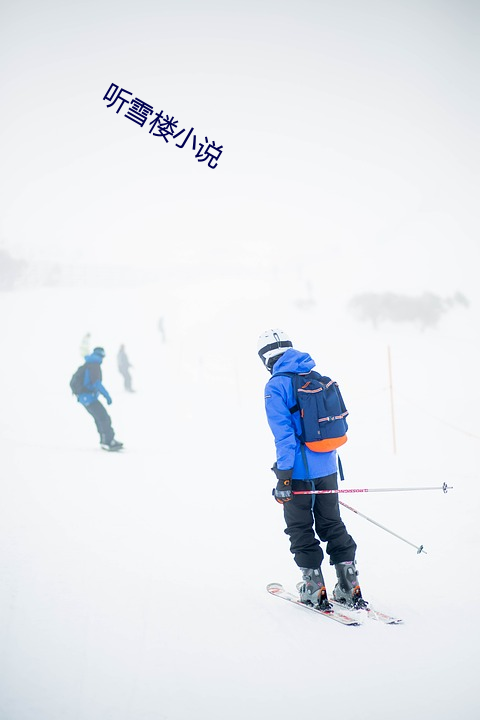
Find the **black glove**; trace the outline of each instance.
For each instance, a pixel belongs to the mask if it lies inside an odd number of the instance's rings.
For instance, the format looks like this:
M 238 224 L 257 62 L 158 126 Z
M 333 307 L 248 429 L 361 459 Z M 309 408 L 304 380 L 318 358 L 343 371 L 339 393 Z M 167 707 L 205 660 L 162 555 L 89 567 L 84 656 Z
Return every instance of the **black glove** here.
M 292 499 L 292 480 L 293 468 L 288 470 L 279 470 L 276 463 L 273 464 L 272 470 L 275 474 L 278 480 L 276 488 L 272 489 L 272 494 L 277 502 L 284 504 Z

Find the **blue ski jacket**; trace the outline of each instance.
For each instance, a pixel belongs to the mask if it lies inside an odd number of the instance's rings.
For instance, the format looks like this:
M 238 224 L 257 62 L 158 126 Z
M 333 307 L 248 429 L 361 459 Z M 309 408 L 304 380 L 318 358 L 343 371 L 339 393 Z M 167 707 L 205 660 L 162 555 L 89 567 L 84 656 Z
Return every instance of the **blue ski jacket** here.
M 88 392 L 81 393 L 77 399 L 82 405 L 87 406 L 97 400 L 100 393 L 106 400 L 109 405 L 112 401 L 110 396 L 102 383 L 102 378 L 101 365 L 103 358 L 99 355 L 93 353 L 85 357 L 86 366 L 84 380 L 84 385 Z
M 275 362 L 272 375 L 265 388 L 265 405 L 268 422 L 275 439 L 277 462 L 278 469 L 283 470 L 293 469 L 293 479 L 304 480 L 327 476 L 336 472 L 337 466 L 336 451 L 322 452 L 313 452 L 303 445 L 303 454 L 300 441 L 298 438 L 301 433 L 300 415 L 298 410 L 291 415 L 290 410 L 296 403 L 291 377 L 278 376 L 278 373 L 287 372 L 302 374 L 307 373 L 315 367 L 315 363 L 309 354 L 290 348 Z

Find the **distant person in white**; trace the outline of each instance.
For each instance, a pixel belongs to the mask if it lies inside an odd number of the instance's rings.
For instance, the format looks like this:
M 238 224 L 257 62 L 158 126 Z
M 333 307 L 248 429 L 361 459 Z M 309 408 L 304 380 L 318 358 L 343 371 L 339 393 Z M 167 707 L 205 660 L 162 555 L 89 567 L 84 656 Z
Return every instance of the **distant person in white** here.
M 117 364 L 119 371 L 122 376 L 124 380 L 124 386 L 126 391 L 130 392 L 134 392 L 132 388 L 132 382 L 131 375 L 129 369 L 133 367 L 129 361 L 128 357 L 126 353 L 124 344 L 122 344 L 119 349 L 117 356 Z
M 90 349 L 91 335 L 88 331 L 84 336 L 81 342 L 80 347 L 80 354 L 82 358 L 84 358 L 90 353 Z

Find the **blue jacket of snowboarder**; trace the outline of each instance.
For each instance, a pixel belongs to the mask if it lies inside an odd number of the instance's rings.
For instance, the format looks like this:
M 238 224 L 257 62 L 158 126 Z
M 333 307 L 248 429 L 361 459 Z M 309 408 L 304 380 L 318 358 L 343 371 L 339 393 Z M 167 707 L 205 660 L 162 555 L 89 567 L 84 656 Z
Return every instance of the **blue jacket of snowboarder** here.
M 86 368 L 84 378 L 84 386 L 88 392 L 85 392 L 78 395 L 78 400 L 82 405 L 87 406 L 97 400 L 100 393 L 108 402 L 112 402 L 110 396 L 102 383 L 102 378 L 101 365 L 103 358 L 99 355 L 93 353 L 85 357 Z

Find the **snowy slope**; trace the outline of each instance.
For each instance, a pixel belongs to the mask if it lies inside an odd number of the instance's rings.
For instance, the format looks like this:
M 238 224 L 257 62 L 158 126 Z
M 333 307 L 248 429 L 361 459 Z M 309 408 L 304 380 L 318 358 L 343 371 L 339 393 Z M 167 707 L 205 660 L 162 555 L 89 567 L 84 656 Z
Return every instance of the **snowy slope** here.
M 215 282 L 182 283 L 114 291 L 50 289 L 0 295 L 3 346 L 1 383 L 0 450 L 2 459 L 0 523 L 0 719 L 5 720 L 204 720 L 355 716 L 359 720 L 473 718 L 480 709 L 476 688 L 480 578 L 474 562 L 480 545 L 478 529 L 478 395 L 475 326 L 478 310 L 444 317 L 437 331 L 421 333 L 414 327 L 384 327 L 378 332 L 354 322 L 341 307 L 327 319 L 288 300 L 282 304 L 258 281 L 240 276 Z M 414 549 L 346 510 L 342 514 L 357 542 L 362 588 L 368 600 L 405 617 L 405 625 L 392 628 L 371 622 L 359 628 L 345 628 L 269 597 L 264 587 L 277 580 L 293 590 L 299 576 L 288 550 L 280 507 L 271 499 L 273 444 L 263 413 L 263 387 L 267 377 L 255 353 L 256 337 L 266 326 L 283 325 L 301 349 L 310 351 L 320 369 L 338 378 L 350 409 L 350 441 L 342 453 L 347 487 L 455 486 L 448 495 L 438 492 L 349 495 L 345 501 L 416 544 L 423 543 L 428 554 L 417 555 Z M 80 361 L 78 346 L 86 330 L 107 349 L 103 378 L 114 399 L 111 412 L 117 437 L 127 445 L 123 455 L 101 452 L 92 420 L 69 394 L 68 379 Z M 123 341 L 133 364 L 134 395 L 124 394 L 114 355 Z M 398 452 L 393 456 L 386 347 L 392 351 Z M 167 342 L 163 344 L 156 326 L 161 315 L 166 317 Z M 335 573 L 325 567 L 327 584 L 332 587 Z

